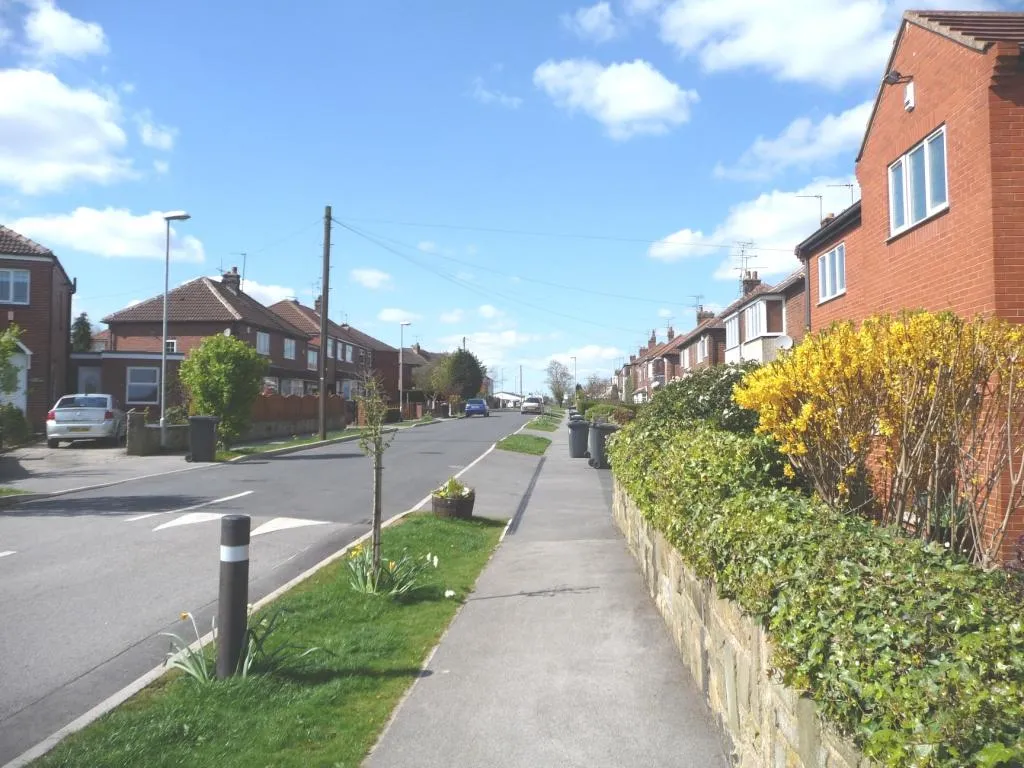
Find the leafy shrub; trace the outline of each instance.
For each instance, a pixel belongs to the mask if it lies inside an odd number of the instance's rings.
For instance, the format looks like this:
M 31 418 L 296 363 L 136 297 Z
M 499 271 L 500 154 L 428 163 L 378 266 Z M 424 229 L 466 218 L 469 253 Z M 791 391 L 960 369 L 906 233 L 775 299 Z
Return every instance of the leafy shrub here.
M 15 405 L 9 403 L 0 406 L 0 437 L 2 437 L 2 444 L 9 447 L 23 443 L 31 437 L 32 430 L 23 412 Z
M 754 361 L 737 364 L 721 365 L 695 371 L 683 379 L 670 383 L 658 392 L 650 402 L 640 408 L 638 414 L 645 418 L 667 423 L 700 419 L 727 431 L 748 433 L 754 430 L 758 422 L 758 412 L 739 406 L 733 398 L 734 387 L 748 373 L 758 366 Z
M 664 534 L 701 578 L 714 579 L 720 597 L 734 600 L 767 628 L 774 650 L 773 664 L 787 684 L 814 697 L 826 719 L 882 765 L 939 768 L 966 766 L 1021 766 L 1024 756 L 1024 608 L 1010 586 L 1010 574 L 978 570 L 937 545 L 895 536 L 858 516 L 846 515 L 784 486 L 777 454 L 768 441 L 688 424 L 685 429 L 668 430 L 648 419 L 639 419 L 610 437 L 609 452 L 616 476 L 646 518 Z
M 188 423 L 188 414 L 186 408 L 182 406 L 170 406 L 165 409 L 165 419 L 167 424 L 172 425 L 183 425 Z
M 592 421 L 599 420 L 609 420 L 620 425 L 625 424 L 632 420 L 634 416 L 634 408 L 627 407 L 620 403 L 597 403 L 590 406 L 584 413 L 584 417 L 588 420 Z
M 934 313 L 917 311 L 870 317 L 858 327 L 844 322 L 806 339 L 790 353 L 751 374 L 735 389 L 736 402 L 760 412 L 760 430 L 775 437 L 794 464 L 812 480 L 818 494 L 835 509 L 861 508 L 911 536 L 938 541 L 988 567 L 997 561 L 1010 516 L 1024 500 L 1024 481 L 1019 468 L 1024 467 L 1024 333 L 1020 326 L 995 318 L 962 319 L 950 312 Z

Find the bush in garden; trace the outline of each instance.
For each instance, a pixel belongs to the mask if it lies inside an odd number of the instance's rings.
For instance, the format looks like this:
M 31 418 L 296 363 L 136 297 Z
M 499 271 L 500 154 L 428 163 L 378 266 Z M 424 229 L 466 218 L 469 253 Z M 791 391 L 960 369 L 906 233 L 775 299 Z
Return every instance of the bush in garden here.
M 9 403 L 0 405 L 0 436 L 5 447 L 11 447 L 23 443 L 31 437 L 32 430 L 23 412 L 15 405 Z
M 772 663 L 788 685 L 815 698 L 823 717 L 880 765 L 925 768 L 972 766 L 1020 766 L 1024 760 L 1024 607 L 1010 586 L 1010 574 L 979 570 L 934 544 L 897 537 L 860 516 L 851 516 L 784 487 L 782 463 L 768 439 L 723 432 L 695 422 L 682 427 L 638 419 L 610 437 L 608 450 L 616 477 L 643 514 L 669 540 L 699 577 L 713 580 L 720 597 L 734 600 L 767 629 L 774 652 Z
M 758 366 L 754 361 L 737 364 L 721 365 L 695 371 L 682 379 L 669 384 L 655 394 L 652 400 L 641 408 L 639 412 L 641 418 L 667 422 L 701 419 L 728 431 L 750 433 L 756 426 L 758 421 L 757 412 L 738 405 L 733 396 L 734 387 L 748 373 Z
M 833 508 L 867 509 L 885 525 L 895 525 L 909 535 L 940 542 L 987 567 L 996 562 L 1010 517 L 1024 499 L 1024 334 L 1020 327 L 995 318 L 962 319 L 951 313 L 908 312 L 870 318 L 858 328 L 845 322 L 806 339 L 789 353 L 747 377 L 736 389 L 737 402 L 760 413 L 760 431 L 776 439 L 793 464 L 812 480 L 816 491 Z M 999 496 L 998 485 L 1012 467 L 1007 492 Z M 868 472 L 868 456 L 876 458 L 874 478 Z

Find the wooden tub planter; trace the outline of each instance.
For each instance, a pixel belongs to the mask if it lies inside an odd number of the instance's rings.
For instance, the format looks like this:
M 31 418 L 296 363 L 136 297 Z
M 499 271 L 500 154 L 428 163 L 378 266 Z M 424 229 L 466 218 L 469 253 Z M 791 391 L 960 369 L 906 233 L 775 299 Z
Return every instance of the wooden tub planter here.
M 432 495 L 432 510 L 436 517 L 446 518 L 467 519 L 472 517 L 475 500 L 475 491 L 470 490 L 468 494 L 450 498 L 436 495 Z

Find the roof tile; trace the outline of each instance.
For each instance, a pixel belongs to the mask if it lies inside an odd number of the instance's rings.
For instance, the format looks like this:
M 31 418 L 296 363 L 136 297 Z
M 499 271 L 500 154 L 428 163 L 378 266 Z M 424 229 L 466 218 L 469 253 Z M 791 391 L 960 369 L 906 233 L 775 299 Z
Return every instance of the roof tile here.
M 52 251 L 24 236 L 0 224 L 0 254 L 7 255 L 22 255 L 53 256 Z

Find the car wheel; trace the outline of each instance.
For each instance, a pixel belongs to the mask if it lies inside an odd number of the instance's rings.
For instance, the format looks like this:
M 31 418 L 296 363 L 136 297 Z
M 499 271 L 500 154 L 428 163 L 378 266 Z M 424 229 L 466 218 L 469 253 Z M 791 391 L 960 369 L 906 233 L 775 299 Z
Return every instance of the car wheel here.
M 55 439 L 48 439 L 47 444 L 48 448 L 53 449 L 57 449 L 59 446 L 59 441 Z

